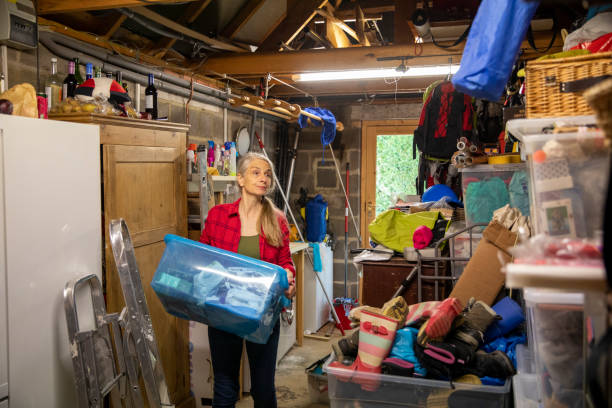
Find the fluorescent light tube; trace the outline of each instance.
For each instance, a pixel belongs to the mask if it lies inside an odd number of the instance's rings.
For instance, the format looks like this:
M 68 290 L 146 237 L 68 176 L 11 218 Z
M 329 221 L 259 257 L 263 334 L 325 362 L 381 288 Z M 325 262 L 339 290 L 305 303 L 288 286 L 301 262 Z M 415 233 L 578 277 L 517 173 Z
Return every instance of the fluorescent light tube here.
M 312 81 L 321 81 L 361 79 L 389 78 L 406 77 L 415 77 L 442 76 L 456 73 L 460 65 L 440 65 L 438 66 L 425 66 L 411 67 L 405 72 L 397 72 L 394 68 L 380 69 L 357 70 L 335 71 L 323 71 L 310 73 L 298 74 L 293 76 L 293 80 L 301 82 Z

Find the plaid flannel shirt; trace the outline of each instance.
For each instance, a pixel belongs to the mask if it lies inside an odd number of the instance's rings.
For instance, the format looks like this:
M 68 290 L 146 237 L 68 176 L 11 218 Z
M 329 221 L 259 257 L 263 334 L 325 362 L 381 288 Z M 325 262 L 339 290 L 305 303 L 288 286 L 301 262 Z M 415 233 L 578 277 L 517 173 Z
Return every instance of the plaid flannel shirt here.
M 240 199 L 235 202 L 230 204 L 221 204 L 214 207 L 209 210 L 199 242 L 233 252 L 237 252 L 241 235 L 241 226 L 240 217 L 238 211 Z M 260 259 L 266 262 L 272 263 L 292 271 L 295 277 L 295 269 L 290 252 L 289 241 L 289 233 L 288 224 L 284 214 L 278 213 L 278 219 L 283 236 L 283 244 L 279 247 L 274 247 L 267 243 L 263 235 L 263 230 L 260 234 L 259 242 L 260 250 Z

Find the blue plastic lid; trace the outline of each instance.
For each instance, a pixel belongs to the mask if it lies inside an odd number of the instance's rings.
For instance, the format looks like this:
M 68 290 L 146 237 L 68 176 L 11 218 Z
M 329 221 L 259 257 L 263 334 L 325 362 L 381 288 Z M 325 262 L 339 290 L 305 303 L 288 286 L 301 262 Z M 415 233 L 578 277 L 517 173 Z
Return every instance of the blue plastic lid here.
M 455 204 L 459 206 L 464 206 L 459 200 L 457 196 L 453 190 L 448 186 L 444 184 L 437 184 L 430 187 L 423 193 L 422 198 L 422 202 L 427 202 L 438 201 L 444 197 L 448 197 L 447 202 Z

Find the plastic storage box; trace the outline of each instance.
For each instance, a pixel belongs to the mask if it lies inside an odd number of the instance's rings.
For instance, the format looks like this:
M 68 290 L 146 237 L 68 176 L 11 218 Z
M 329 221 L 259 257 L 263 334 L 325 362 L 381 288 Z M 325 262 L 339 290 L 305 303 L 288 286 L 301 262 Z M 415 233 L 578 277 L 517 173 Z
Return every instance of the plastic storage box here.
M 459 234 L 450 240 L 450 252 L 452 258 L 471 258 L 471 257 L 475 251 L 478 244 L 482 238 L 482 233 L 472 233 L 470 238 L 470 234 L 467 232 Z M 466 266 L 469 261 L 457 261 L 453 260 L 451 265 L 453 276 L 457 277 L 461 275 Z
M 330 408 L 359 407 L 377 408 L 390 407 L 411 407 L 448 406 L 469 408 L 480 407 L 494 408 L 501 407 L 512 408 L 511 387 L 511 378 L 502 386 L 477 385 L 453 382 L 454 390 L 449 381 L 443 381 L 391 375 L 356 372 L 341 368 L 328 367 L 335 357 L 331 356 L 324 368 L 328 375 L 328 383 L 330 404 Z M 374 391 L 364 391 L 357 382 L 361 381 L 379 381 L 379 387 Z M 353 378 L 346 382 L 339 378 Z M 442 400 L 447 403 L 440 406 Z
M 220 249 L 174 235 L 165 235 L 166 248 L 152 281 L 151 285 L 168 313 L 184 319 L 197 321 L 234 334 L 256 343 L 266 342 L 278 318 L 284 302 L 283 291 L 288 288 L 286 271 L 279 266 Z
M 537 378 L 539 377 L 535 374 L 535 369 L 533 359 L 533 355 L 530 349 L 525 344 L 518 344 L 516 347 L 517 373 L 513 378 L 513 382 L 514 402 L 515 408 L 538 408 L 540 405 L 540 401 Z
M 524 296 L 527 311 L 528 333 L 530 348 L 534 354 L 534 361 L 539 393 L 545 406 L 553 406 L 550 404 L 575 408 L 584 406 L 583 396 L 585 343 L 584 336 L 584 295 L 580 293 L 569 293 L 557 292 L 535 289 L 525 289 Z
M 508 204 L 521 210 L 522 215 L 529 215 L 529 203 L 528 176 L 525 163 L 516 163 L 514 164 L 490 165 L 486 164 L 467 167 L 459 169 L 462 175 L 462 185 L 466 224 L 470 226 L 476 223 L 490 223 L 494 211 Z
M 535 232 L 560 237 L 595 237 L 602 224 L 609 171 L 610 149 L 603 132 L 585 127 L 595 124 L 595 116 L 576 116 L 539 119 L 522 119 L 509 121 L 507 127 L 509 132 L 522 141 L 523 153 L 527 155 L 530 178 L 530 199 Z M 572 132 L 566 133 L 548 133 L 555 125 L 565 127 Z

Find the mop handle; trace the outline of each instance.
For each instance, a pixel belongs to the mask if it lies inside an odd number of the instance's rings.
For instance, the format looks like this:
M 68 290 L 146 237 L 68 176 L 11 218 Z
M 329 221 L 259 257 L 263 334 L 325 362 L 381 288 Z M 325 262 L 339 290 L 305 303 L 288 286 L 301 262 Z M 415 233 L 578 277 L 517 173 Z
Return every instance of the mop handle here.
M 335 321 L 340 330 L 343 337 L 345 333 L 339 318 L 335 311 L 334 306 L 317 272 L 313 272 L 318 281 L 329 305 L 330 305 L 331 311 Z M 289 213 L 293 222 L 296 226 L 296 229 L 302 241 L 306 242 L 299 228 L 297 228 L 297 223 L 286 196 L 276 176 L 275 172 L 273 172 L 273 177 L 276 184 L 287 207 Z M 263 143 L 257 132 L 255 130 L 255 135 L 257 138 L 260 146 L 265 157 L 269 160 L 268 156 Z M 310 262 L 314 268 L 314 262 L 312 257 L 308 251 L 305 251 Z

